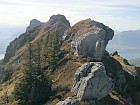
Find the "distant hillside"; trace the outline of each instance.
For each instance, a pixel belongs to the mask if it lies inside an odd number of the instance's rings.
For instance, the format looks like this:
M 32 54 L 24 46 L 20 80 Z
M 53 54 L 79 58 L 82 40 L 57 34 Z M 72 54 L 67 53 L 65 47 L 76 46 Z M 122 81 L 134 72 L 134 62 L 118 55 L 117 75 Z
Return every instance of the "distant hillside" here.
M 121 54 L 128 59 L 130 59 L 139 58 L 140 54 L 140 46 L 139 48 L 140 42 L 140 30 L 130 30 L 128 31 L 123 31 L 115 34 L 114 38 L 112 38 L 114 39 L 110 41 L 107 47 L 108 50 L 112 52 L 113 50 L 114 52 L 114 48 L 116 50 Z
M 129 62 L 131 65 L 138 66 L 140 67 L 140 58 L 135 59 L 129 60 Z
M 108 47 L 110 48 L 114 47 L 121 48 L 129 48 L 130 50 L 130 48 L 134 49 L 138 49 L 140 44 L 140 30 L 132 30 L 128 31 L 123 31 L 119 33 L 115 34 L 115 35 L 112 41 L 110 41 Z

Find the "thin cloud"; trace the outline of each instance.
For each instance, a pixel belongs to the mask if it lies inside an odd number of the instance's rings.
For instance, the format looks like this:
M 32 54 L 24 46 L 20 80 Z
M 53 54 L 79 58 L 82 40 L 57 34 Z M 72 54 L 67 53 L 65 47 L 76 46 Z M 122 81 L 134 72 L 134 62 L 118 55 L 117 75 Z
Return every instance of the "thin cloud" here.
M 36 18 L 42 21 L 46 22 L 52 14 L 63 14 L 69 19 L 72 24 L 72 25 L 79 21 L 87 18 L 91 18 L 98 21 L 102 22 L 112 27 L 116 30 L 121 30 L 131 29 L 131 25 L 128 25 L 133 23 L 133 28 L 136 27 L 134 28 L 140 27 L 140 21 L 139 23 L 140 13 L 138 12 L 140 9 L 140 1 L 138 0 L 103 0 L 88 0 L 88 3 L 87 0 L 70 0 L 72 1 L 64 0 L 59 1 L 57 0 L 1 0 L 0 3 L 1 16 L 0 19 L 0 25 L 4 24 L 19 25 L 28 25 L 29 21 L 34 18 Z M 122 24 L 119 27 L 118 24 Z M 126 25 L 123 24 L 127 24 L 126 28 Z

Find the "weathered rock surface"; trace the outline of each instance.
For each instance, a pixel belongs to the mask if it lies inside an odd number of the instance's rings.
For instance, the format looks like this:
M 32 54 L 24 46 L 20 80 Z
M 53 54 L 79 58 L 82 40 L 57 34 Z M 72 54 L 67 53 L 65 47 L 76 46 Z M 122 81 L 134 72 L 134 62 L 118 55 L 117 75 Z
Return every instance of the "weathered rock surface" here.
M 73 97 L 69 97 L 63 101 L 58 102 L 56 105 L 80 105 L 80 102 L 76 99 L 71 98 Z
M 86 19 L 86 20 L 81 21 L 75 25 L 65 32 L 64 36 L 64 40 L 72 40 L 71 42 L 71 46 L 74 51 L 76 56 L 81 55 L 87 57 L 89 57 L 95 60 L 101 60 L 103 55 L 104 55 L 105 51 L 108 41 L 112 39 L 114 35 L 114 31 L 108 27 L 103 24 L 90 19 Z
M 49 20 L 46 24 L 47 27 L 50 27 L 57 24 L 61 22 L 65 25 L 67 25 L 65 26 L 69 28 L 70 27 L 70 23 L 66 18 L 64 15 L 57 14 L 59 15 L 52 15 Z
M 27 32 L 32 30 L 36 27 L 41 25 L 44 24 L 36 19 L 32 19 L 30 22 L 30 24 L 26 29 Z
M 101 99 L 107 95 L 108 95 L 108 94 L 112 88 L 112 79 L 107 76 L 106 73 L 105 68 L 103 63 L 99 62 L 93 62 L 89 63 L 86 63 L 84 64 L 76 71 L 74 81 L 73 87 L 72 87 L 71 91 L 75 93 L 76 94 L 78 99 L 81 100 L 92 100 L 94 99 L 99 100 Z
M 44 30 L 51 30 L 56 28 L 57 30 L 61 30 L 57 32 L 58 34 L 59 41 L 60 39 L 61 41 L 64 33 L 64 30 L 67 30 L 70 26 L 70 24 L 69 19 L 68 21 L 64 15 L 57 14 L 59 15 L 52 15 L 49 20 L 49 21 L 44 24 L 43 26 Z

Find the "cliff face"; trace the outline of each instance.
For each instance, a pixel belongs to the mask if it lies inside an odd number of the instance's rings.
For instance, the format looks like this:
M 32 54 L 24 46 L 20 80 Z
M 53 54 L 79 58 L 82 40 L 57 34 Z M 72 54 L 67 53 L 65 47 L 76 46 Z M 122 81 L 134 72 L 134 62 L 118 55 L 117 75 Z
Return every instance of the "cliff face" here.
M 102 100 L 106 99 L 106 101 L 110 101 L 107 98 L 109 94 L 111 98 L 116 97 L 120 98 L 121 97 L 110 95 L 110 94 L 114 94 L 114 91 L 119 93 L 123 92 L 123 94 L 131 94 L 134 92 L 130 91 L 131 89 L 134 91 L 139 91 L 138 84 L 136 81 L 139 81 L 137 73 L 137 70 L 131 66 L 125 61 L 127 60 L 120 61 L 117 59 L 122 59 L 119 55 L 115 55 L 111 56 L 106 53 L 106 47 L 108 43 L 108 41 L 112 39 L 114 35 L 114 31 L 108 27 L 101 23 L 97 22 L 94 21 L 90 19 L 86 19 L 86 20 L 81 21 L 76 24 L 70 28 L 64 33 L 63 40 L 66 42 L 70 43 L 71 47 L 71 48 L 74 52 L 74 56 L 78 57 L 74 59 L 78 59 L 80 56 L 88 60 L 83 63 L 80 68 L 79 67 L 75 73 L 73 84 L 71 88 L 71 92 L 72 92 L 76 95 L 73 97 L 71 97 L 71 102 L 68 102 L 67 99 L 58 103 L 66 103 L 62 105 L 68 105 L 73 102 L 73 99 L 78 99 L 75 101 L 85 101 L 91 105 L 98 105 L 97 103 L 103 102 Z M 124 99 L 124 103 L 130 104 L 131 103 L 136 103 L 134 102 L 125 102 Z M 117 105 L 119 105 L 114 101 L 113 105 Z M 108 103 L 105 105 L 112 105 Z M 135 90 L 134 87 L 138 89 Z M 136 80 L 133 78 L 137 78 Z M 132 96 L 131 99 L 133 100 Z M 100 61 L 102 62 L 97 62 Z M 126 104 L 121 104 L 124 105 Z
M 33 30 L 34 28 L 39 26 L 43 24 L 43 23 L 37 20 L 38 19 L 35 19 L 31 20 L 29 25 L 26 29 L 27 32 Z
M 108 41 L 112 39 L 114 35 L 114 31 L 108 27 L 103 24 L 90 19 L 86 19 L 86 20 L 81 21 L 76 24 L 68 30 L 66 31 L 64 36 L 65 40 L 72 40 L 71 44 L 72 48 L 75 52 L 76 57 L 77 56 L 81 55 L 85 57 L 89 57 L 89 58 L 97 60 L 101 60 L 103 55 L 104 55 L 105 51 Z
M 105 67 L 103 63 L 99 62 L 89 62 L 91 63 L 86 63 L 81 66 L 76 72 L 75 75 L 73 86 L 71 90 L 73 92 L 76 94 L 78 99 L 81 100 L 92 100 L 94 99 L 99 100 L 106 96 L 110 91 L 111 90 L 113 85 L 112 80 L 112 79 L 107 76 L 106 73 Z

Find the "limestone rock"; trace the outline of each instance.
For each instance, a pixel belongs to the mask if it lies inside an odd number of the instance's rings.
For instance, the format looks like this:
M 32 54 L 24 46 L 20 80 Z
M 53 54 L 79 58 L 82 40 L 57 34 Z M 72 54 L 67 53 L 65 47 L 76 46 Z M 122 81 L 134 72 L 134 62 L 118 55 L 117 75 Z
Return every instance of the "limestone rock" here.
M 81 55 L 85 57 L 89 57 L 98 61 L 101 60 L 103 55 L 104 55 L 106 47 L 108 43 L 108 41 L 112 39 L 114 35 L 114 31 L 108 27 L 104 25 L 103 24 L 90 19 L 86 19 L 86 20 L 81 21 L 66 31 L 63 37 L 65 41 L 71 41 L 71 46 L 74 51 L 76 56 Z
M 56 14 L 58 15 L 52 15 L 49 20 L 46 24 L 48 26 L 56 25 L 57 24 L 61 22 L 65 25 L 67 25 L 65 26 L 69 28 L 70 27 L 70 23 L 66 18 L 64 15 Z
M 71 98 L 73 97 L 69 97 L 63 101 L 58 102 L 56 105 L 80 105 L 80 102 L 76 99 Z
M 107 94 L 108 96 L 108 94 L 112 88 L 112 79 L 107 76 L 106 73 L 105 68 L 103 63 L 99 62 L 93 62 L 89 63 L 86 63 L 81 66 L 76 72 L 75 74 L 74 83 L 72 89 L 70 90 L 76 94 L 78 99 L 81 100 L 99 100 L 106 96 Z
M 26 29 L 27 32 L 32 30 L 36 27 L 42 25 L 40 24 L 44 24 L 36 19 L 32 19 L 30 22 L 30 24 Z
M 63 40 L 62 39 L 64 32 L 63 30 L 67 30 L 70 26 L 70 23 L 68 19 L 67 21 L 67 18 L 63 15 L 58 14 L 56 15 L 52 15 L 49 20 L 50 21 L 46 22 L 43 26 L 45 31 L 46 29 L 47 31 L 50 30 L 57 28 L 55 29 L 60 30 L 56 33 L 58 33 L 58 36 L 59 40 Z

